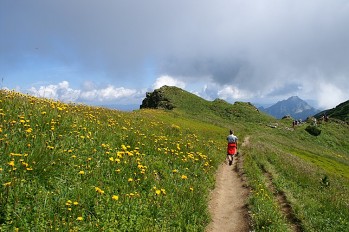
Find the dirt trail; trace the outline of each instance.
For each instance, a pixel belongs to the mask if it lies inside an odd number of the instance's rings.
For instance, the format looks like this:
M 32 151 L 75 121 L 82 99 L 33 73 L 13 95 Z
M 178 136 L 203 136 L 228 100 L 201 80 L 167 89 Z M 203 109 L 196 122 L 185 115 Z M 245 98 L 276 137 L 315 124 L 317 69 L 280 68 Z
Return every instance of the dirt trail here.
M 232 231 L 230 232 L 238 231 L 240 232 L 249 231 L 248 215 L 246 206 L 246 202 L 248 191 L 244 186 L 244 184 L 239 173 L 240 167 L 242 167 L 241 161 L 242 163 L 241 151 L 240 155 L 234 158 L 233 166 L 229 166 L 227 163 L 223 163 L 218 169 L 216 177 L 216 186 L 211 195 L 209 207 L 212 219 L 206 230 L 208 232 L 215 232 L 213 231 L 221 232 Z M 246 137 L 242 146 L 248 145 L 249 141 L 249 137 Z

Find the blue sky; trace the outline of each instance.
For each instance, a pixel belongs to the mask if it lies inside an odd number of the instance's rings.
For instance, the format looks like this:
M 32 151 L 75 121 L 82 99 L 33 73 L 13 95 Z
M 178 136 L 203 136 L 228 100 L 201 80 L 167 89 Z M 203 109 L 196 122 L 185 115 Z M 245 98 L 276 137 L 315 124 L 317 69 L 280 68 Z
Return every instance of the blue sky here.
M 236 101 L 247 101 L 257 104 L 269 104 L 296 95 L 320 108 L 331 108 L 349 99 L 349 29 L 349 2 L 345 0 L 285 0 L 281 1 L 223 0 L 214 1 L 202 0 L 180 0 L 172 1 L 152 0 L 146 1 L 124 0 L 61 0 L 57 1 L 37 0 L 0 0 L 0 69 L 1 87 L 11 89 L 41 97 L 47 97 L 69 102 L 78 102 L 97 105 L 140 105 L 145 93 L 163 85 L 175 85 L 209 100 L 220 98 L 232 103 Z

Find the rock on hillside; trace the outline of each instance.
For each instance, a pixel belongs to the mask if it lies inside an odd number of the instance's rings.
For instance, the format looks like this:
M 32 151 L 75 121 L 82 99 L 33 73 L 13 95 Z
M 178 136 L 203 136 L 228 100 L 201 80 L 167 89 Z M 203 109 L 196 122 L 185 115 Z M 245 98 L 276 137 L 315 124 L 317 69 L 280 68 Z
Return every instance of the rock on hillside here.
M 170 101 L 165 95 L 164 93 L 168 87 L 169 86 L 164 86 L 159 89 L 157 89 L 152 92 L 147 92 L 146 94 L 146 98 L 143 100 L 141 106 L 140 104 L 140 109 L 146 108 L 163 109 L 168 109 L 170 110 L 174 108 L 174 106 Z

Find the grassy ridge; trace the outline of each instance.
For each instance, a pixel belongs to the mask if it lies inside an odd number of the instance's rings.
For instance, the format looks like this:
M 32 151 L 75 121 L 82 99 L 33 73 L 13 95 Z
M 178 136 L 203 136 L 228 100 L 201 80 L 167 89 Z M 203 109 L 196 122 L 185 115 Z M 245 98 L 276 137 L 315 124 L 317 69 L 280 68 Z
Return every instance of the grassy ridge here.
M 225 101 L 220 99 L 216 99 L 213 101 L 207 101 L 191 93 L 185 91 L 179 88 L 175 87 L 163 86 L 165 87 L 160 88 L 164 97 L 175 106 L 174 111 L 177 112 L 181 112 L 186 118 L 190 117 L 196 120 L 204 121 L 209 123 L 231 127 L 232 126 L 244 126 L 244 124 L 249 122 L 254 123 L 263 122 L 273 120 L 273 118 L 262 112 L 259 112 L 256 107 L 249 103 L 237 102 L 233 105 Z
M 78 231 L 203 231 L 209 220 L 207 205 L 208 194 L 214 185 L 214 175 L 217 167 L 225 158 L 225 139 L 228 129 L 233 128 L 241 141 L 248 136 L 251 141 L 244 147 L 240 147 L 250 194 L 248 202 L 252 231 L 291 231 L 294 226 L 303 231 L 346 231 L 349 226 L 348 222 L 349 214 L 349 155 L 348 126 L 331 121 L 318 125 L 322 135 L 315 137 L 305 131 L 306 124 L 291 128 L 292 121 L 286 120 L 277 120 L 257 111 L 251 104 L 239 102 L 232 105 L 222 100 L 207 101 L 177 88 L 171 88 L 164 94 L 176 106 L 173 111 L 153 110 L 141 110 L 130 113 L 40 99 L 8 91 L 0 91 L 0 230 L 65 231 L 73 230 Z M 281 195 L 291 209 L 285 213 L 279 201 Z

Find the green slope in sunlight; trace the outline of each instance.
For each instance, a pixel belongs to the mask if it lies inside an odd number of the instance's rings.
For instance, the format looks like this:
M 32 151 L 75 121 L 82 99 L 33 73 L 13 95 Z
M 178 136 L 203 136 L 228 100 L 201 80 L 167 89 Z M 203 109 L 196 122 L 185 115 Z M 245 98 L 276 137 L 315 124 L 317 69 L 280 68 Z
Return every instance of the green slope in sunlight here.
M 210 220 L 207 205 L 210 191 L 214 188 L 216 169 L 225 160 L 226 144 L 225 139 L 230 128 L 234 130 L 241 144 L 244 139 L 249 138 L 249 143 L 240 148 L 240 158 L 243 162 L 243 176 L 250 193 L 246 202 L 249 211 L 251 231 L 292 231 L 294 227 L 304 231 L 346 231 L 349 226 L 349 153 L 348 126 L 331 119 L 318 125 L 321 134 L 315 137 L 306 132 L 307 122 L 293 128 L 291 119 L 277 120 L 259 111 L 250 103 L 238 102 L 231 104 L 223 100 L 207 101 L 193 94 L 178 88 L 166 86 L 157 91 L 161 94 L 153 97 L 150 106 L 132 112 L 125 112 L 83 105 L 69 104 L 30 96 L 11 91 L 0 90 L 0 231 L 7 231 L 183 231 L 204 231 Z M 279 202 L 280 195 L 284 196 L 289 208 L 286 214 Z

